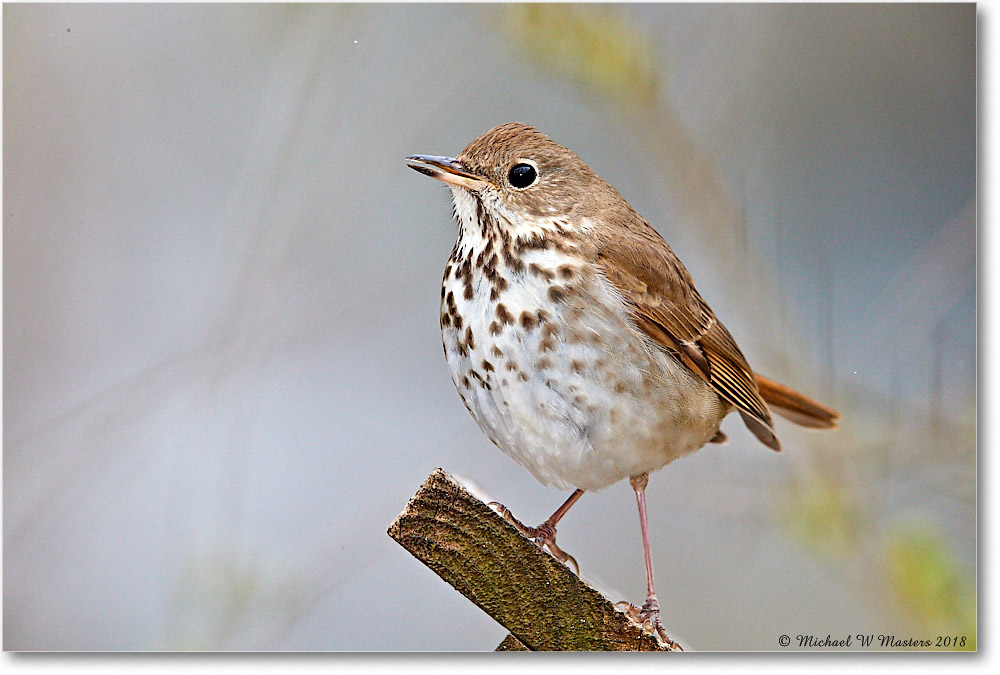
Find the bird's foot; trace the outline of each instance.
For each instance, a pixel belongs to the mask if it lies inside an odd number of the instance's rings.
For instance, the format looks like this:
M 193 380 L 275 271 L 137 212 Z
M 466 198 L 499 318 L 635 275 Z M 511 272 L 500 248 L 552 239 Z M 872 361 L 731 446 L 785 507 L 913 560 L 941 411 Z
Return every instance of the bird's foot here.
M 616 607 L 625 613 L 645 630 L 658 636 L 670 651 L 683 651 L 682 647 L 668 636 L 660 620 L 660 610 L 658 602 L 655 597 L 649 597 L 640 609 L 626 600 L 615 604 Z
M 628 601 L 620 601 L 614 604 L 615 608 L 627 614 L 631 619 L 637 623 L 640 623 L 639 617 L 640 609 Z
M 579 567 L 575 559 L 556 545 L 556 529 L 551 523 L 547 521 L 536 527 L 527 526 L 522 523 L 512 514 L 508 508 L 497 502 L 489 502 L 489 506 L 495 508 L 501 516 L 524 536 L 530 539 L 541 548 L 548 551 L 558 560 L 568 566 L 572 565 L 575 572 L 579 576 Z

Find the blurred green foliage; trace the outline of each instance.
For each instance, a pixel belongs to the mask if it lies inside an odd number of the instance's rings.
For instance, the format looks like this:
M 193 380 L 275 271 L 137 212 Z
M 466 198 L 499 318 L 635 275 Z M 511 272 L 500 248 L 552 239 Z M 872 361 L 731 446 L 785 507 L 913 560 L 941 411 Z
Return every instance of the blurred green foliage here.
M 295 569 L 282 562 L 265 565 L 253 556 L 239 558 L 228 552 L 213 552 L 193 557 L 186 562 L 172 598 L 174 605 L 164 636 L 164 648 L 173 651 L 214 651 L 241 648 L 241 644 L 233 641 L 248 634 L 258 641 L 279 640 L 311 605 L 309 586 Z
M 975 650 L 977 629 L 975 596 L 963 581 L 961 572 L 952 557 L 942 536 L 927 527 L 903 526 L 891 533 L 887 539 L 886 562 L 886 575 L 896 601 L 909 614 L 917 619 L 922 626 L 934 631 L 935 635 L 967 637 L 966 646 L 952 645 L 952 649 Z
M 893 603 L 933 637 L 967 638 L 964 646 L 957 641 L 945 648 L 959 650 L 977 650 L 977 605 L 974 581 L 970 581 L 956 563 L 946 540 L 930 526 L 903 525 L 890 532 L 879 545 L 884 552 L 884 572 L 887 591 Z M 833 481 L 817 478 L 794 485 L 787 495 L 781 511 L 781 519 L 794 538 L 801 542 L 814 554 L 833 559 L 844 560 L 855 555 L 864 555 L 864 547 L 859 545 L 864 512 L 848 489 Z
M 526 47 L 525 55 L 542 67 L 574 82 L 590 93 L 624 106 L 647 105 L 655 100 L 658 90 L 657 66 L 651 45 L 635 24 L 622 18 L 619 8 L 600 5 L 556 4 L 511 4 L 504 6 L 505 23 L 513 36 Z
M 858 535 L 859 507 L 843 487 L 830 481 L 815 479 L 794 485 L 782 508 L 782 521 L 795 537 L 804 543 L 813 553 L 833 558 L 842 558 L 855 551 Z

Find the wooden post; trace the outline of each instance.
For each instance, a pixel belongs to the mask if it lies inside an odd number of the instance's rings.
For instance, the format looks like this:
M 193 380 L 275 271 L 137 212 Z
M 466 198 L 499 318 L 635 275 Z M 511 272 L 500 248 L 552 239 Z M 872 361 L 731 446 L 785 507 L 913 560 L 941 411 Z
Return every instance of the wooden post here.
M 524 536 L 489 507 L 470 493 L 439 468 L 434 470 L 390 527 L 387 534 L 511 632 L 497 650 L 648 651 L 669 649 L 659 638 L 648 632 L 565 566 Z

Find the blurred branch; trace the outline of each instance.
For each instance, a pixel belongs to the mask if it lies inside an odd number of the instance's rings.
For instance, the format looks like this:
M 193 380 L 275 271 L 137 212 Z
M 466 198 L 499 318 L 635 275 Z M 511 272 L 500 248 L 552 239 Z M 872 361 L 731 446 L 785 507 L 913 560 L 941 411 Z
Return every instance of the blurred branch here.
M 507 5 L 504 14 L 509 30 L 529 47 L 528 57 L 600 98 L 619 102 L 624 107 L 652 105 L 658 95 L 659 87 L 656 61 L 653 50 L 643 34 L 630 22 L 621 16 L 617 9 L 601 5 L 585 6 L 555 3 L 531 3 Z
M 458 484 L 443 469 L 435 469 L 388 530 L 389 535 L 412 554 L 511 632 L 498 650 L 644 651 L 668 650 L 657 638 L 644 631 L 624 613 L 565 566 L 525 537 L 489 507 Z

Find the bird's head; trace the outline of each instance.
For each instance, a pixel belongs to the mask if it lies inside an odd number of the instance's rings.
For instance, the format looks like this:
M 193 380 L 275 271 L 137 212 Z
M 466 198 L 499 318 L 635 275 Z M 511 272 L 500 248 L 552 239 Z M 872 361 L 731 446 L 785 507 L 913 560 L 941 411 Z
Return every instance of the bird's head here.
M 493 128 L 472 142 L 456 157 L 416 155 L 406 158 L 411 168 L 446 183 L 451 187 L 457 213 L 463 225 L 477 226 L 483 214 L 494 219 L 512 234 L 523 235 L 540 228 L 544 230 L 555 224 L 564 229 L 584 226 L 586 214 L 598 193 L 604 194 L 610 189 L 575 153 L 553 141 L 532 127 L 521 123 L 508 123 Z

